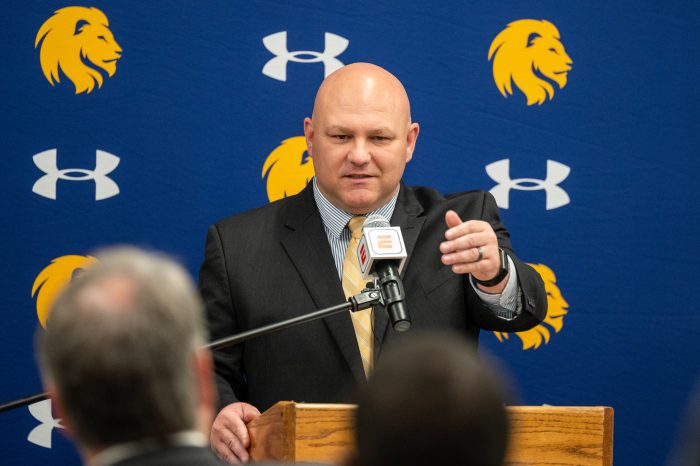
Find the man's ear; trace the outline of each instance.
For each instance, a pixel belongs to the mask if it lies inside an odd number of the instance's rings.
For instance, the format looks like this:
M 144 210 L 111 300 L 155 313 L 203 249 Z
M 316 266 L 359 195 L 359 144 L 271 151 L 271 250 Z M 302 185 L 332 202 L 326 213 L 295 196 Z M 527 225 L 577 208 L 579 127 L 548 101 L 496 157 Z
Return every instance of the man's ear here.
M 213 423 L 217 401 L 217 393 L 215 388 L 212 356 L 210 350 L 202 349 L 196 352 L 194 359 L 198 396 L 197 429 L 208 436 L 211 425 Z
M 306 141 L 307 147 L 307 152 L 309 156 L 313 157 L 312 150 L 313 143 L 313 139 L 315 135 L 312 119 L 307 116 L 304 120 L 304 133 Z
M 419 124 L 415 122 L 410 124 L 409 129 L 407 136 L 407 145 L 406 164 L 412 159 L 415 147 L 418 137 L 420 129 Z
M 72 437 L 72 427 L 69 420 L 66 415 L 62 401 L 54 385 L 50 383 L 45 383 L 44 385 L 46 393 L 49 393 L 49 399 L 51 400 L 52 416 L 56 419 L 60 420 L 60 424 L 64 429 L 69 437 Z

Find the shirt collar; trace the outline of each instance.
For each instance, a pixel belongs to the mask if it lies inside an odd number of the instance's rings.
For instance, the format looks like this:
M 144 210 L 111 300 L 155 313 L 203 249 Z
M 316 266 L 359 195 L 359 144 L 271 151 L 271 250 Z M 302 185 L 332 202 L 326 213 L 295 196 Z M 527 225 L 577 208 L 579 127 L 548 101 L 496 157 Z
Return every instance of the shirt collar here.
M 333 237 L 340 238 L 341 235 L 349 220 L 356 215 L 338 208 L 329 201 L 321 192 L 317 184 L 315 176 L 312 181 L 313 185 L 314 198 L 320 214 L 324 226 L 330 233 Z M 367 213 L 368 216 L 374 214 L 380 215 L 388 220 L 392 217 L 398 197 L 399 189 L 397 189 L 395 194 L 385 205 L 371 212 Z
M 158 441 L 150 439 L 119 444 L 107 448 L 101 451 L 92 458 L 89 462 L 89 466 L 106 466 L 111 465 L 135 456 L 162 448 L 164 444 L 170 446 L 184 447 L 188 446 L 197 447 L 206 447 L 208 444 L 206 437 L 201 433 L 196 431 L 182 431 L 169 436 L 163 441 Z

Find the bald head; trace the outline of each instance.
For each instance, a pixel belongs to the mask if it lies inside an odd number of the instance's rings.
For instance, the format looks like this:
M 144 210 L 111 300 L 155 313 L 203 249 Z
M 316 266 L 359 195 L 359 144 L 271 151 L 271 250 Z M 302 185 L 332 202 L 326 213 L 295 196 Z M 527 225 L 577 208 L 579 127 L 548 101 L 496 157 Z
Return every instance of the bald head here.
M 373 211 L 388 203 L 398 191 L 406 163 L 411 160 L 419 131 L 419 125 L 412 122 L 408 96 L 401 82 L 393 75 L 381 67 L 366 63 L 356 63 L 345 66 L 324 79 L 316 95 L 312 117 L 304 119 L 304 129 L 307 145 L 307 151 L 313 162 L 317 186 L 323 195 L 334 205 L 340 209 L 353 214 L 365 214 Z
M 380 101 L 384 102 L 389 106 L 388 110 L 399 112 L 405 117 L 406 124 L 411 123 L 410 110 L 410 103 L 404 87 L 396 77 L 385 69 L 371 63 L 354 63 L 345 66 L 334 72 L 323 81 L 317 92 L 314 104 L 312 119 L 314 119 L 330 107 L 351 105 L 358 102 L 373 102 Z

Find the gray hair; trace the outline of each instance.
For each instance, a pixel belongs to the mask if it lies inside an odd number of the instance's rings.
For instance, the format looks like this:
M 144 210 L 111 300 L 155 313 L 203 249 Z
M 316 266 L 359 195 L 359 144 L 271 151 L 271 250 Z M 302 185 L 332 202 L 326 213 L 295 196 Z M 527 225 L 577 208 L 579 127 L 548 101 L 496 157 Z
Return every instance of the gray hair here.
M 132 248 L 123 247 L 106 250 L 96 255 L 99 261 L 88 268 L 69 285 L 54 303 L 44 332 L 38 335 L 38 353 L 43 376 L 55 389 L 63 405 L 65 416 L 78 440 L 85 446 L 96 448 L 147 438 L 162 438 L 175 432 L 195 428 L 198 398 L 194 356 L 205 340 L 203 306 L 190 277 L 182 267 L 162 256 Z

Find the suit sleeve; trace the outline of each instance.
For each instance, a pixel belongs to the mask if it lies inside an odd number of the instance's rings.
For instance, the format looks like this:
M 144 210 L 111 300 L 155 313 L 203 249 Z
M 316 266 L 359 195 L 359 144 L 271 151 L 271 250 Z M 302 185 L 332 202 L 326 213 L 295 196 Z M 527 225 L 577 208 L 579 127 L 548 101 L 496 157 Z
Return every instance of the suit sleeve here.
M 547 299 L 543 281 L 538 273 L 531 267 L 518 259 L 514 252 L 509 238 L 509 234 L 501 220 L 496 202 L 491 193 L 484 193 L 482 220 L 489 222 L 492 226 L 497 236 L 499 245 L 513 261 L 516 270 L 522 307 L 521 312 L 513 320 L 505 320 L 498 317 L 480 299 L 477 312 L 472 315 L 478 326 L 486 330 L 514 332 L 527 330 L 537 325 L 545 318 L 547 310 Z M 473 290 L 469 290 L 474 294 Z
M 214 225 L 208 229 L 205 250 L 205 257 L 200 270 L 199 281 L 199 288 L 205 306 L 210 340 L 214 341 L 240 332 L 240 326 L 237 321 L 233 298 L 230 286 L 226 254 L 218 227 Z M 219 410 L 231 403 L 247 400 L 243 360 L 244 345 L 236 346 L 214 351 L 215 376 L 219 400 Z

